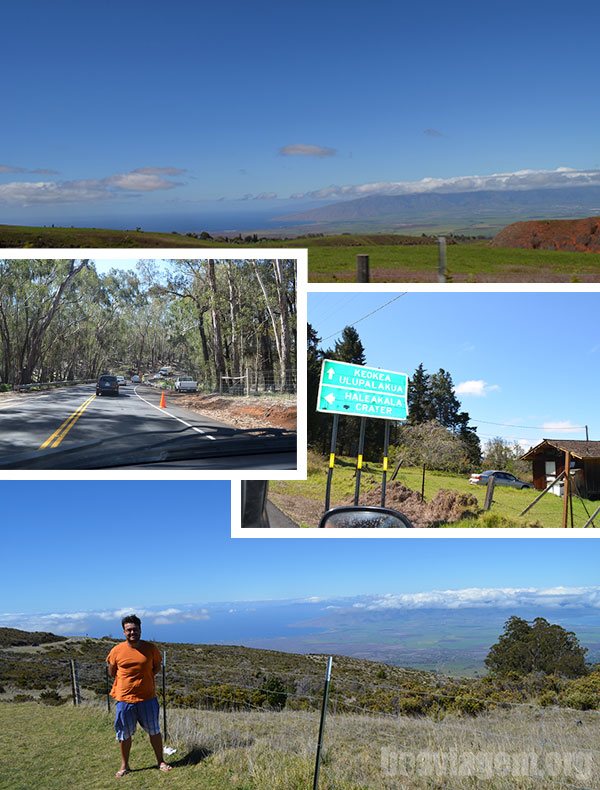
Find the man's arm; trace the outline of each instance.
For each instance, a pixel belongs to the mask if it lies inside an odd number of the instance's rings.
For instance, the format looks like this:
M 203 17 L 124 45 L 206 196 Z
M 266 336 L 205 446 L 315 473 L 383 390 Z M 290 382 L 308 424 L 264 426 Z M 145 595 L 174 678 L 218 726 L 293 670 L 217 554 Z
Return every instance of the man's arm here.
M 106 660 L 109 676 L 113 678 L 116 677 L 118 666 L 117 668 L 117 664 L 111 661 L 109 656 Z

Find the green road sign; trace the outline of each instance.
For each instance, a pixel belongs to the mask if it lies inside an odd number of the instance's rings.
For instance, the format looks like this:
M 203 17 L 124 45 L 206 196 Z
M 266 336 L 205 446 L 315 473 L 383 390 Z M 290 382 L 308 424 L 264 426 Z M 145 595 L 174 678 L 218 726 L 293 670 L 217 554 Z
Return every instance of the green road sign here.
M 406 420 L 408 415 L 407 406 L 407 387 L 408 379 L 407 374 L 331 360 L 323 360 L 317 403 L 317 411 L 391 420 Z

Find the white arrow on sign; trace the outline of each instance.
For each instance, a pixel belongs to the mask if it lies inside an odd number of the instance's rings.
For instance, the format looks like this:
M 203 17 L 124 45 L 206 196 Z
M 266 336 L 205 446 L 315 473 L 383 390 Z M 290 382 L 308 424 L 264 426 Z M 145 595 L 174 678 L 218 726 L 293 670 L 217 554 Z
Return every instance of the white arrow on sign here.
M 334 376 L 335 374 L 335 369 L 331 368 L 328 369 L 328 375 L 330 381 Z
M 334 403 L 332 402 L 335 402 L 335 396 L 331 393 L 324 397 L 324 398 L 330 405 Z

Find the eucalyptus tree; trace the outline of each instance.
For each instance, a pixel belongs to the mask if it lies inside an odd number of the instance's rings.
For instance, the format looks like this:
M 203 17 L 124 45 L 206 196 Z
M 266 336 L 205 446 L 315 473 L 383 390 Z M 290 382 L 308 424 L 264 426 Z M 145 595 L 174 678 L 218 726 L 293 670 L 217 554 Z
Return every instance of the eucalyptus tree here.
M 80 273 L 89 267 L 89 260 L 54 261 L 42 260 L 7 261 L 0 261 L 0 334 L 2 349 L 2 363 L 3 379 L 8 382 L 28 384 L 43 363 L 43 356 L 49 350 L 54 324 L 60 309 L 73 311 L 79 299 L 78 289 Z M 79 320 L 75 310 L 74 323 Z

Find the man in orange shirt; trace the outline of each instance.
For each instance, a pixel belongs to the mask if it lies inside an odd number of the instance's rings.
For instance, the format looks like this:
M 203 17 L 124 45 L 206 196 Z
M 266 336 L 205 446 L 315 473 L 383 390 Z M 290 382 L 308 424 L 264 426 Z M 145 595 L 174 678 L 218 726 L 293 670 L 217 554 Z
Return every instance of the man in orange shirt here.
M 111 695 L 117 700 L 115 722 L 115 729 L 121 752 L 121 769 L 115 774 L 119 778 L 130 772 L 129 761 L 132 739 L 138 722 L 148 734 L 157 760 L 157 768 L 162 771 L 170 771 L 172 767 L 163 760 L 163 744 L 160 730 L 158 701 L 156 697 L 155 676 L 161 669 L 162 656 L 154 644 L 141 640 L 141 620 L 135 615 L 126 615 L 122 620 L 125 641 L 114 647 L 107 656 L 108 672 L 114 679 Z

